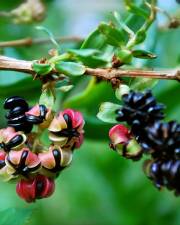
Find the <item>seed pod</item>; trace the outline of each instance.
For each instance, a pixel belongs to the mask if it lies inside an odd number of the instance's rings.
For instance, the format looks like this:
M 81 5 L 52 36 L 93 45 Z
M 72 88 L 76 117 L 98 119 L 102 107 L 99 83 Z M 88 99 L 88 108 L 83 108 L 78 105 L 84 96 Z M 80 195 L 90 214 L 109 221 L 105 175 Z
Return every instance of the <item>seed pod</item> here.
M 20 175 L 27 176 L 31 173 L 37 172 L 37 171 L 40 167 L 41 164 L 39 159 L 37 155 L 36 154 L 31 152 L 28 148 L 24 148 L 20 151 L 10 151 L 6 159 L 6 161 L 10 166 L 14 168 L 15 171 L 13 175 L 15 176 Z
M 45 176 L 41 175 L 37 175 L 37 176 L 28 180 L 23 179 L 18 182 L 16 187 L 16 191 L 20 198 L 24 199 L 27 203 L 35 202 L 36 199 L 39 199 L 46 198 L 52 195 L 55 189 L 55 185 L 54 180 Z
M 1 147 L 4 151 L 17 150 L 21 149 L 26 141 L 26 135 L 21 132 L 16 132 L 13 127 L 8 127 L 4 129 L 1 129 L 0 132 L 0 149 Z
M 81 113 L 77 111 L 75 111 L 71 109 L 67 109 L 62 112 L 59 113 L 58 116 L 54 117 L 54 118 L 50 125 L 48 129 L 49 131 L 49 139 L 56 144 L 66 149 L 68 148 L 72 149 L 80 147 L 83 141 L 83 136 L 84 130 L 83 132 L 84 122 L 83 117 Z
M 49 150 L 46 152 L 40 153 L 38 156 L 41 162 L 42 167 L 50 172 L 55 173 L 59 172 L 62 170 L 70 164 L 72 160 L 72 151 L 70 150 L 63 150 L 58 146 L 50 146 Z
M 46 106 L 44 105 L 37 105 L 33 107 L 27 112 L 26 113 L 26 119 L 29 123 L 34 124 L 40 124 L 38 125 L 42 128 L 47 128 L 52 120 L 53 118 L 53 114 L 51 109 L 46 108 Z

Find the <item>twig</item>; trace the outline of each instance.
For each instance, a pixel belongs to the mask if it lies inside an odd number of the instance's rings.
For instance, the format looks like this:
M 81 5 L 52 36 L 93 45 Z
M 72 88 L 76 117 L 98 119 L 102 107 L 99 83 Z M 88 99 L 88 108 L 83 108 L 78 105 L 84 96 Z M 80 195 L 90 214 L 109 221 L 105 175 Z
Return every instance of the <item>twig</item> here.
M 180 81 L 180 69 L 174 70 L 163 71 L 143 70 L 132 69 L 132 70 L 117 69 L 107 68 L 102 69 L 100 68 L 86 68 L 86 70 L 85 75 L 89 75 L 98 77 L 106 80 L 110 80 L 114 78 L 132 77 L 132 78 L 136 77 L 149 78 L 157 79 L 174 80 Z M 33 61 L 28 61 L 20 60 L 3 56 L 0 56 L 0 70 L 16 71 L 25 73 L 30 74 L 34 76 L 36 73 L 33 69 L 32 67 Z M 57 70 L 53 70 L 50 74 L 58 74 Z
M 51 42 L 52 41 L 48 38 L 43 38 L 35 39 L 28 37 L 27 38 L 16 40 L 0 42 L 0 48 L 11 47 L 28 46 L 43 44 L 50 44 Z M 79 42 L 83 41 L 83 38 L 78 37 L 76 36 L 72 36 L 68 37 L 64 36 L 65 37 L 58 37 L 54 39 L 58 42 L 64 43 L 67 42 Z

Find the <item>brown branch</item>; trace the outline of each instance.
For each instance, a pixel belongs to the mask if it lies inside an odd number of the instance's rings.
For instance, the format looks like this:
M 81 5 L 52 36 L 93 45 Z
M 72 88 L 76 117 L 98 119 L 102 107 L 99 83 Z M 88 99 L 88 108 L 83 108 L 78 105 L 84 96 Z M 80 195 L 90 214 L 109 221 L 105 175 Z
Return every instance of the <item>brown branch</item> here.
M 16 40 L 0 42 L 0 48 L 11 47 L 28 46 L 43 44 L 51 44 L 51 40 L 48 38 L 43 38 L 35 39 L 28 37 L 27 38 Z M 67 36 L 63 37 L 59 37 L 55 38 L 56 41 L 61 43 L 70 42 L 79 42 L 83 41 L 83 38 L 77 37 L 78 36 L 73 36 L 67 37 L 69 36 L 65 37 Z
M 136 70 L 138 69 L 133 70 L 117 69 L 107 68 L 103 69 L 97 68 L 86 68 L 86 70 L 85 75 L 89 75 L 98 77 L 106 80 L 110 80 L 114 78 L 130 77 L 135 78 L 135 77 L 150 78 L 158 79 L 175 80 L 180 81 L 180 71 L 179 69 L 175 70 L 162 71 L 144 70 Z M 33 61 L 28 61 L 20 60 L 3 56 L 0 56 L 0 70 L 16 71 L 21 72 L 27 73 L 33 75 L 37 74 L 36 73 L 33 69 L 32 67 Z M 50 73 L 58 73 L 55 69 Z

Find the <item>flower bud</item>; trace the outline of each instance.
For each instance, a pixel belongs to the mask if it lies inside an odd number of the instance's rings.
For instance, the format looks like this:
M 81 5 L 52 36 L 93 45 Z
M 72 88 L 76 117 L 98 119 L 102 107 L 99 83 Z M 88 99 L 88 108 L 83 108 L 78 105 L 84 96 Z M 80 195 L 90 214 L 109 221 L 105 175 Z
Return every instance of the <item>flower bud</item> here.
M 35 106 L 31 108 L 27 113 L 26 111 L 26 118 L 29 123 L 36 124 L 40 124 L 38 125 L 42 128 L 47 128 L 52 120 L 53 118 L 53 114 L 51 109 L 46 108 L 46 106 L 44 105 L 35 105 Z
M 26 140 L 26 135 L 21 132 L 16 132 L 14 128 L 10 127 L 6 127 L 8 128 L 2 129 L 0 131 L 0 146 L 4 151 L 17 150 L 21 149 L 23 146 Z
M 20 151 L 10 151 L 6 159 L 6 161 L 10 166 L 14 168 L 15 172 L 13 175 L 15 176 L 17 175 L 21 175 L 26 176 L 30 173 L 36 172 L 40 167 L 40 161 L 37 155 L 29 150 L 28 148 L 24 148 Z
M 24 199 L 27 203 L 35 202 L 36 199 L 39 199 L 46 198 L 52 195 L 55 189 L 55 185 L 54 180 L 45 176 L 41 175 L 37 175 L 37 176 L 29 180 L 27 180 L 23 179 L 18 182 L 16 187 L 16 191 L 20 198 Z
M 83 117 L 81 113 L 77 111 L 75 111 L 71 109 L 67 109 L 62 112 L 59 113 L 53 120 L 50 125 L 48 129 L 49 131 L 49 137 L 51 141 L 65 149 L 70 149 L 79 148 L 81 145 L 83 141 L 83 136 L 84 130 L 83 132 L 84 122 Z
M 51 146 L 47 152 L 39 153 L 39 155 L 38 156 L 41 162 L 42 167 L 47 170 L 51 172 L 55 173 L 59 172 L 71 163 L 72 159 L 72 151 L 70 150 L 63 150 L 58 146 Z

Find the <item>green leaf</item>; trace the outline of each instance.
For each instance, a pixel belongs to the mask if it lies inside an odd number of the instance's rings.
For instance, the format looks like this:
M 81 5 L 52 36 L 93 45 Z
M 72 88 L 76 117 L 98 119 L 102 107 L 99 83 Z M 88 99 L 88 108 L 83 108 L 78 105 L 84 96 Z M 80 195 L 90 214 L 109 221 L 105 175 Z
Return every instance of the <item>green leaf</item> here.
M 132 52 L 128 50 L 125 50 L 117 49 L 115 53 L 115 56 L 119 59 L 121 63 L 128 64 L 132 61 Z
M 129 11 L 135 14 L 136 15 L 143 17 L 146 19 L 147 19 L 149 15 L 148 11 L 144 9 L 141 7 L 139 7 L 131 2 L 130 0 L 125 0 L 127 7 L 128 11 Z
M 138 91 L 141 91 L 146 89 L 150 89 L 154 87 L 158 82 L 158 79 L 144 78 L 135 78 L 133 82 L 130 86 L 130 89 Z
M 135 43 L 136 45 L 141 43 L 145 41 L 146 37 L 146 31 L 144 30 L 139 30 L 139 32 L 138 30 L 136 34 Z
M 115 119 L 117 115 L 116 116 L 116 112 L 115 114 L 116 110 L 121 108 L 121 106 L 120 105 L 109 102 L 106 102 L 102 103 L 99 109 L 99 111 L 97 115 L 98 118 L 103 121 L 109 123 L 117 123 L 116 119 Z
M 0 225 L 24 225 L 28 222 L 30 218 L 32 213 L 32 209 L 26 208 L 8 208 L 10 209 L 6 209 L 2 211 L 0 211 Z
M 68 92 L 69 91 L 75 86 L 72 85 L 65 85 L 56 89 L 57 90 L 64 92 Z
M 55 39 L 55 38 L 52 32 L 47 28 L 43 26 L 36 26 L 37 31 L 38 30 L 41 30 L 48 34 L 49 37 L 52 43 L 58 48 L 59 48 L 59 45 Z
M 41 95 L 39 100 L 39 104 L 41 104 L 47 106 L 49 108 L 53 108 L 55 100 L 54 94 L 52 89 L 50 88 L 48 88 L 44 90 Z
M 122 19 L 120 15 L 116 10 L 114 13 L 113 11 L 113 15 L 116 22 L 120 27 L 122 29 L 127 33 L 132 36 L 134 35 L 134 34 L 133 30 L 130 29 Z
M 132 53 L 133 57 L 147 59 L 155 59 L 157 56 L 154 54 L 150 52 L 143 50 L 133 50 Z
M 92 49 L 92 48 L 96 49 L 100 49 L 105 46 L 106 42 L 106 38 L 100 33 L 98 29 L 94 30 L 96 31 L 93 31 L 83 43 L 81 47 L 81 49 Z
M 32 98 L 35 96 L 37 98 L 40 92 L 41 86 L 41 85 L 40 81 L 36 80 L 33 80 L 31 76 L 29 76 L 25 78 L 21 80 L 20 80 L 15 83 L 9 85 L 5 85 L 1 84 L 0 87 L 0 94 L 1 98 L 6 98 L 4 97 L 15 95 L 26 96 L 27 99 L 28 95 L 31 99 Z
M 39 75 L 46 75 L 47 74 L 53 69 L 51 65 L 49 64 L 45 64 L 34 62 L 32 66 L 35 72 Z
M 100 52 L 99 50 L 95 49 L 69 49 L 68 52 L 72 53 L 77 56 L 86 57 L 92 56 Z
M 113 46 L 119 47 L 120 46 L 123 44 L 124 44 L 124 35 L 122 31 L 116 28 L 111 24 L 101 23 L 98 28 L 99 30 L 106 38 L 107 43 Z
M 73 62 L 69 62 L 61 61 L 62 62 L 58 62 L 56 65 L 55 63 L 55 67 L 57 71 L 66 75 L 76 76 L 80 76 L 84 74 L 85 72 L 85 66 L 82 65 L 78 63 Z

